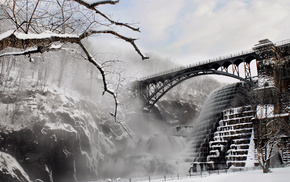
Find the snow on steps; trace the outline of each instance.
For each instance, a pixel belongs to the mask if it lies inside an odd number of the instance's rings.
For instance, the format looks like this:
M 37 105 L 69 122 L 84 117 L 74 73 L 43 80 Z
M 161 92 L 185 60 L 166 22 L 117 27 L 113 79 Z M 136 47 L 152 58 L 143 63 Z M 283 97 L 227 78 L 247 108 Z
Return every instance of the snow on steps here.
M 209 141 L 210 147 L 210 151 L 207 157 L 207 162 L 213 162 L 220 163 L 225 160 L 223 159 L 225 156 L 226 164 L 227 166 L 244 167 L 246 163 L 248 156 L 248 152 L 250 144 L 250 139 L 253 134 L 252 133 L 253 129 L 251 120 L 253 113 L 250 107 L 245 106 L 247 107 L 232 108 L 225 110 L 223 113 L 224 118 L 219 123 L 220 126 L 217 127 L 217 131 L 214 134 L 214 141 Z M 228 146 L 229 141 L 232 141 L 228 149 Z

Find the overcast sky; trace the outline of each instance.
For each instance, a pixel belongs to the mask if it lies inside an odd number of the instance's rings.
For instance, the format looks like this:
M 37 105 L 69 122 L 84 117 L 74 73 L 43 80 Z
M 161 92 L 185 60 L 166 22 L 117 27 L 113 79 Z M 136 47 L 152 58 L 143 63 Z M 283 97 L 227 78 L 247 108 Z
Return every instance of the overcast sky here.
M 259 40 L 267 38 L 274 42 L 290 38 L 290 0 L 121 0 L 116 6 L 107 5 L 100 8 L 111 16 L 115 20 L 138 23 L 136 24 L 142 29 L 140 34 L 129 33 L 130 36 L 140 38 L 137 43 L 143 51 L 154 52 L 163 56 L 172 58 L 174 61 L 184 65 L 211 58 L 251 49 Z

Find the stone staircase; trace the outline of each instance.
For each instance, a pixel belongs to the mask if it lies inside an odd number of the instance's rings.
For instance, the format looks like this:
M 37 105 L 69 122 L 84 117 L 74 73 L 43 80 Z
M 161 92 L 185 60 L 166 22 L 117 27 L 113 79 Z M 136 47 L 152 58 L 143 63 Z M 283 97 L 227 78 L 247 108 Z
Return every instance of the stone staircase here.
M 252 110 L 250 106 L 241 107 L 226 109 L 223 113 L 223 119 L 219 121 L 219 125 L 216 132 L 214 134 L 214 140 L 209 142 L 210 151 L 207 157 L 207 162 L 212 164 L 209 169 L 213 170 L 218 169 L 232 167 L 244 167 L 246 163 L 250 144 L 250 140 L 252 135 L 253 126 L 251 120 L 254 115 L 254 111 Z

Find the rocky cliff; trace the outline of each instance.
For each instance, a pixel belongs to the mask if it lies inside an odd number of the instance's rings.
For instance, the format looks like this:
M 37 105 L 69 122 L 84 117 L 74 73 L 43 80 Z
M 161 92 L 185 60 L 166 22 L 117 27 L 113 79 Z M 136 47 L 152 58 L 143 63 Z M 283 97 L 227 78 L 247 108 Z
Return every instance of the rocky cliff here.
M 32 181 L 38 179 L 45 181 L 71 181 L 95 179 L 98 175 L 99 165 L 104 159 L 104 156 L 112 154 L 117 151 L 114 144 L 117 140 L 123 140 L 122 135 L 124 134 L 119 125 L 110 121 L 90 102 L 66 96 L 60 93 L 47 91 L 43 92 L 29 90 L 25 92 L 1 92 L 0 104 L 1 110 L 1 115 L 0 150 L 18 162 Z M 5 166 L 0 169 L 1 177 L 6 173 Z M 13 174 L 9 177 L 13 178 Z

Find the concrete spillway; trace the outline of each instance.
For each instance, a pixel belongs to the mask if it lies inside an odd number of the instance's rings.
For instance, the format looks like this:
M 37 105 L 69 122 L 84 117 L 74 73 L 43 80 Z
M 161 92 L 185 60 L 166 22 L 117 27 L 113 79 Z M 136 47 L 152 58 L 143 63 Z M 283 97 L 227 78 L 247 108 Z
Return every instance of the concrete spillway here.
M 201 111 L 200 115 L 194 125 L 191 135 L 191 139 L 192 151 L 190 155 L 186 160 L 194 164 L 198 164 L 202 168 L 206 167 L 208 169 L 214 169 L 217 167 L 209 167 L 209 161 L 213 162 L 210 157 L 211 155 L 213 159 L 214 152 L 221 152 L 213 149 L 216 145 L 211 147 L 211 143 L 215 140 L 215 136 L 219 126 L 219 121 L 223 120 L 223 113 L 226 109 L 231 108 L 236 108 L 247 104 L 248 100 L 248 94 L 250 89 L 250 86 L 242 82 L 238 82 L 240 83 L 231 84 L 224 87 L 218 89 L 211 94 L 205 103 Z M 222 159 L 220 158 L 219 160 L 214 162 L 226 164 L 226 158 Z M 218 166 L 221 168 L 226 166 Z M 228 148 L 231 146 L 225 146 Z M 226 153 L 222 155 L 226 156 Z M 219 161 L 223 159 L 225 161 Z M 204 166 L 199 164 L 205 164 Z M 217 145 L 222 146 L 220 144 Z

